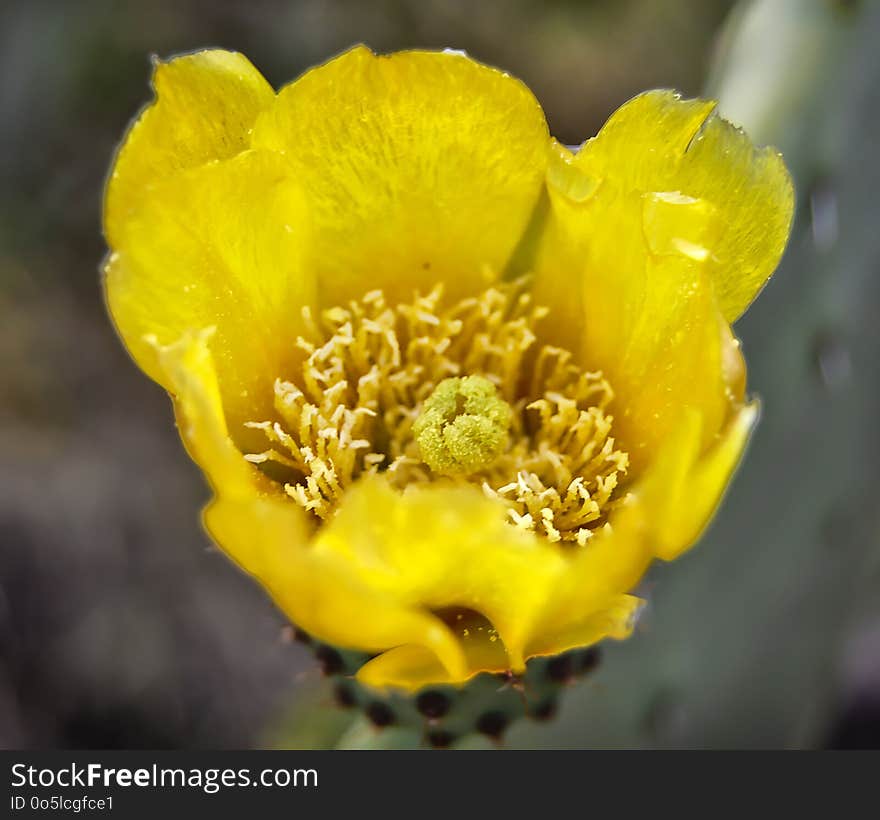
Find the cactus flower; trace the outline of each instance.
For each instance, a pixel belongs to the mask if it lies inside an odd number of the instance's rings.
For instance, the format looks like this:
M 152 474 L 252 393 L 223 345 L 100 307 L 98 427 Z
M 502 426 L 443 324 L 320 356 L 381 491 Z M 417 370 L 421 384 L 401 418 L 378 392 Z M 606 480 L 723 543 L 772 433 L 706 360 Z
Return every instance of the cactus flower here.
M 747 398 L 744 359 L 731 327 L 774 271 L 786 244 L 794 205 L 790 180 L 779 154 L 753 145 L 715 112 L 715 103 L 652 90 L 623 104 L 596 136 L 572 151 L 551 138 L 541 107 L 524 84 L 461 53 L 413 51 L 378 56 L 359 46 L 308 72 L 276 93 L 243 55 L 207 50 L 155 64 L 155 99 L 133 123 L 115 159 L 105 197 L 106 299 L 114 324 L 135 362 L 171 395 L 182 440 L 214 489 L 203 522 L 219 548 L 261 583 L 290 621 L 320 643 L 358 654 L 357 680 L 373 691 L 415 692 L 429 685 L 459 686 L 483 672 L 521 675 L 530 660 L 629 635 L 641 602 L 632 593 L 653 559 L 672 560 L 694 543 L 719 502 L 757 418 L 756 404 Z

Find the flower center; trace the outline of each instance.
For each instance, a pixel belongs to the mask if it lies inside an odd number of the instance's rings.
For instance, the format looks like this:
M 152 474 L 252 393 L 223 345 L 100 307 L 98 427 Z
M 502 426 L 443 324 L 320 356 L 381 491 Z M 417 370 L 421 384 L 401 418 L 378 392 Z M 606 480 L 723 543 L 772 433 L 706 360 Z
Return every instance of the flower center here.
M 359 300 L 324 311 L 317 322 L 305 308 L 309 336 L 296 341 L 307 357 L 294 381 L 275 380 L 275 419 L 247 424 L 265 434 L 268 448 L 244 457 L 283 483 L 287 494 L 320 521 L 333 516 L 350 484 L 363 474 L 381 471 L 396 488 L 431 481 L 472 483 L 505 503 L 511 523 L 557 541 L 584 543 L 622 499 L 618 487 L 629 461 L 626 453 L 615 447 L 607 408 L 613 394 L 602 374 L 580 370 L 569 351 L 539 342 L 536 327 L 546 314 L 520 282 L 493 287 L 476 296 L 446 305 L 440 285 L 427 295 L 393 306 L 376 290 Z
M 446 379 L 440 382 L 425 402 L 421 412 L 413 425 L 413 432 L 424 461 L 434 472 L 451 475 L 465 475 L 490 467 L 505 446 L 512 413 L 510 406 L 500 397 L 494 385 L 482 376 L 471 375 Z

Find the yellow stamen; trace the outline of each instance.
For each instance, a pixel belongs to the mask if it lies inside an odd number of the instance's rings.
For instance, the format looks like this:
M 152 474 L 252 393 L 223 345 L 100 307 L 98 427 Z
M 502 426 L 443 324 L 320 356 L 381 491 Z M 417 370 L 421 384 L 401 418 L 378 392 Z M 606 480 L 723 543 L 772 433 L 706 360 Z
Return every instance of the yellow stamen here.
M 619 481 L 627 469 L 628 455 L 615 447 L 607 408 L 613 392 L 601 374 L 581 371 L 569 351 L 538 343 L 535 327 L 546 314 L 519 283 L 498 287 L 445 306 L 441 286 L 409 302 L 389 307 L 381 291 L 370 292 L 360 300 L 324 311 L 318 323 L 309 318 L 311 338 L 297 340 L 307 357 L 294 381 L 275 381 L 275 419 L 248 424 L 264 432 L 270 447 L 245 458 L 283 481 L 287 494 L 321 521 L 333 516 L 348 486 L 364 473 L 382 471 L 396 487 L 437 480 L 474 483 L 507 505 L 511 523 L 557 541 L 584 543 L 620 500 Z

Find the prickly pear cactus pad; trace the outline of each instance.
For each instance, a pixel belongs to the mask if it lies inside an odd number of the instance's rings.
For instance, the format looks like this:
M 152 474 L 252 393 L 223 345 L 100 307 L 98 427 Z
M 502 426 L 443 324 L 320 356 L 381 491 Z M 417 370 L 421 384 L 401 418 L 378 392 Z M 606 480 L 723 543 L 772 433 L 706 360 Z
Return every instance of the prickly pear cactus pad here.
M 775 270 L 789 235 L 793 190 L 781 157 L 720 118 L 712 101 L 684 100 L 671 91 L 647 91 L 624 104 L 593 139 L 574 151 L 551 139 L 540 105 L 522 83 L 459 52 L 410 51 L 380 57 L 358 46 L 274 92 L 254 67 L 237 52 L 203 51 L 156 64 L 154 101 L 132 125 L 115 159 L 105 196 L 106 298 L 116 328 L 135 361 L 172 396 L 182 439 L 215 491 L 203 519 L 216 544 L 263 585 L 333 678 L 339 705 L 361 709 L 374 725 L 415 727 L 426 744 L 442 748 L 475 731 L 496 739 L 517 716 L 552 717 L 561 687 L 594 668 L 599 641 L 630 635 L 642 603 L 632 592 L 654 559 L 672 560 L 695 543 L 730 480 L 757 418 L 757 405 L 747 395 L 744 359 L 731 327 Z

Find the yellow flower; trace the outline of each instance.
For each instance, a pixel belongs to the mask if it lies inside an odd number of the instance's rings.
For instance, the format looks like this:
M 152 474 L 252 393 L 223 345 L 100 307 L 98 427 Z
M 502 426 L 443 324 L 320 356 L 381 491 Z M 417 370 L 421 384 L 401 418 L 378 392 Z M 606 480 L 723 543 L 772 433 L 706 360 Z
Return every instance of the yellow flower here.
M 461 682 L 484 670 L 521 672 L 527 659 L 630 634 L 639 603 L 630 593 L 653 558 L 672 559 L 694 542 L 719 501 L 757 417 L 756 405 L 745 400 L 745 365 L 731 326 L 775 269 L 787 239 L 793 207 L 792 186 L 781 159 L 717 116 L 714 103 L 654 90 L 630 100 L 578 151 L 551 140 L 541 107 L 521 82 L 458 53 L 408 52 L 379 57 L 360 46 L 309 72 L 276 94 L 243 55 L 220 51 L 198 52 L 155 66 L 156 100 L 135 121 L 115 161 L 105 198 L 106 296 L 115 325 L 136 362 L 172 395 L 181 436 L 215 491 L 204 522 L 221 549 L 262 583 L 294 623 L 327 643 L 376 654 L 357 674 L 366 684 L 414 689 L 431 682 Z

